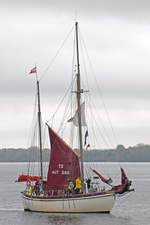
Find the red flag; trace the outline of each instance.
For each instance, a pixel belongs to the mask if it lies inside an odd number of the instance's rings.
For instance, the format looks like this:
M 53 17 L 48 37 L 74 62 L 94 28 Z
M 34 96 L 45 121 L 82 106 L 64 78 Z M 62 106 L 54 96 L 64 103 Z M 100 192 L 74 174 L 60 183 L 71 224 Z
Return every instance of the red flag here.
M 29 74 L 36 73 L 37 73 L 36 66 L 32 69 L 31 70 L 29 73 Z

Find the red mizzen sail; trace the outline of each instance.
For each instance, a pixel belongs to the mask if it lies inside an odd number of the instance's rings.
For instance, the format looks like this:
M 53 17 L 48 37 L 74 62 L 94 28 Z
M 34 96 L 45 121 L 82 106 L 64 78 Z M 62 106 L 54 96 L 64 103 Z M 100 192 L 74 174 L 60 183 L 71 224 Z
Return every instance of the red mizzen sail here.
M 121 182 L 122 184 L 129 183 L 130 182 L 126 175 L 124 170 L 123 169 L 122 167 L 121 170 Z
M 48 126 L 49 133 L 51 146 L 51 152 L 50 161 L 47 179 L 47 189 L 50 190 L 50 189 L 55 191 L 60 190 L 65 190 L 68 185 L 68 180 L 72 179 L 73 180 L 78 177 L 80 178 L 80 173 L 79 158 L 78 156 L 59 136 Z
M 121 185 L 114 186 L 115 193 L 122 194 L 129 191 L 133 191 L 135 189 L 130 189 L 131 183 L 131 182 L 127 177 L 124 170 L 123 169 L 122 167 L 121 170 Z

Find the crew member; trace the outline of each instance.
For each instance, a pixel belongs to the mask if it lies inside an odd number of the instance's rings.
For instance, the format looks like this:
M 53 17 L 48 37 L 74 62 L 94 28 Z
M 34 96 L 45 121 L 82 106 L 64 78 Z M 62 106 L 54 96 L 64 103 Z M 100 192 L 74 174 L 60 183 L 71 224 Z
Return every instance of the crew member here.
M 91 178 L 87 178 L 89 179 L 86 179 L 87 188 L 88 190 L 88 194 L 90 192 L 90 188 L 91 184 L 90 186 L 91 180 Z
M 76 194 L 80 193 L 81 185 L 81 181 L 79 177 L 77 179 L 76 177 L 75 184 L 75 190 Z
M 69 181 L 68 187 L 68 191 L 70 194 L 73 193 L 74 185 L 72 181 Z

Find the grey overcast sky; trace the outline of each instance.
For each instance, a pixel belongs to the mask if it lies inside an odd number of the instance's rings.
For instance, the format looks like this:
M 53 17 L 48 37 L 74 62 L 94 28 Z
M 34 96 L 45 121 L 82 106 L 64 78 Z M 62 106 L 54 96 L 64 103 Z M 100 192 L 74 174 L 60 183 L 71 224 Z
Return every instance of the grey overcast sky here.
M 98 81 L 102 84 L 102 91 L 112 124 L 119 144 L 127 146 L 132 146 L 141 143 L 150 144 L 150 140 L 149 136 L 150 130 L 150 46 L 150 1 L 146 0 L 94 0 L 90 1 L 80 0 L 66 0 L 62 1 L 54 0 L 2 0 L 0 3 L 0 25 L 1 29 L 0 42 L 0 74 L 1 78 L 0 87 L 0 148 L 11 147 L 27 147 L 27 139 L 31 121 L 34 102 L 35 84 L 34 77 L 27 76 L 29 71 L 36 63 L 39 74 L 43 74 L 45 70 L 55 55 L 62 42 L 71 29 L 75 20 L 76 14 L 80 25 L 80 29 L 86 42 L 86 46 L 96 73 Z M 63 75 L 65 74 L 69 77 L 67 69 L 67 59 L 64 58 L 56 67 L 56 71 L 53 67 L 45 74 L 41 84 L 43 92 L 47 93 L 47 99 L 51 102 L 49 108 L 51 111 L 55 108 L 55 104 L 61 91 L 64 91 L 65 79 Z M 48 115 L 44 115 L 45 119 L 49 119 Z

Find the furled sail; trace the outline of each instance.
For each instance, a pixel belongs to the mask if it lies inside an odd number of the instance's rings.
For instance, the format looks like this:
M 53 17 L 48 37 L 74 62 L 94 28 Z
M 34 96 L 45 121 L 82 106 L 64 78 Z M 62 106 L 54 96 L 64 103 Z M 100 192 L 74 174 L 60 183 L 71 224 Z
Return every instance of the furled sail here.
M 80 171 L 79 158 L 76 152 L 73 151 L 62 139 L 62 138 L 57 135 L 53 129 L 48 126 L 49 133 L 51 146 L 51 153 L 49 167 L 47 179 L 47 189 L 56 191 L 59 190 L 64 190 L 67 188 L 69 179 L 70 180 L 75 180 L 75 178 L 79 177 L 80 179 Z
M 103 182 L 109 184 L 107 185 L 111 185 L 112 181 L 112 179 L 111 178 L 107 179 L 105 178 L 98 172 L 94 169 L 90 168 L 97 176 L 98 174 L 98 176 L 102 181 Z
M 81 107 L 81 126 L 87 126 L 85 116 L 85 102 L 83 102 L 80 107 Z M 78 111 L 76 111 L 74 116 L 67 121 L 69 122 L 73 122 L 74 125 L 78 127 L 79 126 L 78 117 Z
M 22 174 L 23 175 L 19 175 L 18 180 L 15 182 L 24 182 L 29 180 L 32 181 L 39 181 L 40 177 L 38 176 L 33 176 Z

